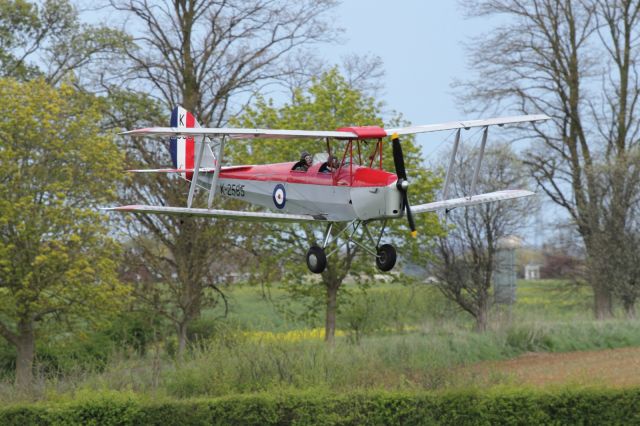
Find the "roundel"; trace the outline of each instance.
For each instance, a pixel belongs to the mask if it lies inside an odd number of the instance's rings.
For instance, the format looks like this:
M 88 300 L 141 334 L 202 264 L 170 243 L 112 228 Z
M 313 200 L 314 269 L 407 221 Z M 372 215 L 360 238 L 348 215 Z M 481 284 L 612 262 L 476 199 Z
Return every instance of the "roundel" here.
M 283 209 L 285 205 L 286 201 L 286 193 L 284 185 L 280 184 L 279 184 L 274 188 L 273 195 L 273 201 L 277 209 Z

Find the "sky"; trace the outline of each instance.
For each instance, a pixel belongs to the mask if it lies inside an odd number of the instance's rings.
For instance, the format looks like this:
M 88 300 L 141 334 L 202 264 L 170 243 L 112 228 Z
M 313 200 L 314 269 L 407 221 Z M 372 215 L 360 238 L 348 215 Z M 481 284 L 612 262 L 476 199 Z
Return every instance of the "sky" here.
M 349 52 L 374 54 L 383 58 L 386 75 L 384 99 L 391 108 L 402 112 L 414 124 L 449 121 L 459 116 L 455 107 L 450 85 L 454 77 L 464 77 L 466 73 L 466 53 L 461 42 L 481 31 L 481 21 L 465 20 L 455 0 L 437 1 L 419 0 L 345 0 L 336 10 L 337 24 L 345 30 L 345 44 L 327 47 L 328 56 L 333 55 L 337 58 Z
M 451 85 L 455 78 L 462 79 L 469 76 L 467 65 L 467 51 L 462 44 L 489 29 L 485 19 L 465 19 L 463 11 L 456 0 L 344 0 L 335 11 L 337 25 L 345 30 L 343 45 L 326 46 L 319 49 L 327 59 L 338 62 L 340 57 L 348 53 L 373 54 L 383 58 L 385 73 L 384 90 L 380 97 L 389 109 L 399 111 L 413 124 L 430 124 L 465 119 L 481 118 L 465 116 L 457 109 Z M 426 157 L 445 138 L 446 134 L 421 135 L 418 140 Z

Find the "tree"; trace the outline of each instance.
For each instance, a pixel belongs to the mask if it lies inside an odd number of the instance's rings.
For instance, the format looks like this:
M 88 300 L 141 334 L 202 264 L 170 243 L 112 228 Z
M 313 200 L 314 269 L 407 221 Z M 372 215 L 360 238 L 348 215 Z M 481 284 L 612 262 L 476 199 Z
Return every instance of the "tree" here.
M 139 36 L 134 36 L 135 46 L 127 50 L 130 76 L 127 81 L 133 90 L 152 94 L 163 101 L 169 109 L 179 104 L 196 115 L 202 123 L 219 128 L 242 102 L 248 100 L 263 86 L 290 75 L 292 70 L 285 66 L 285 59 L 310 44 L 334 40 L 334 31 L 326 14 L 336 3 L 332 0 L 305 0 L 293 3 L 283 1 L 247 0 L 166 0 L 153 4 L 140 0 L 109 0 L 115 10 L 124 12 L 128 25 L 137 28 Z
M 40 76 L 52 84 L 58 84 L 72 75 L 80 85 L 90 84 L 93 75 L 98 75 L 97 69 L 105 70 L 113 67 L 105 67 L 130 41 L 123 33 L 105 26 L 82 24 L 77 9 L 67 0 L 51 0 L 35 3 L 24 0 L 8 0 L 0 3 L 0 76 L 7 76 L 25 80 Z
M 150 95 L 169 110 L 179 104 L 196 115 L 201 125 L 220 126 L 262 87 L 288 75 L 292 70 L 284 66 L 286 58 L 308 44 L 333 38 L 324 14 L 335 4 L 329 0 L 292 3 L 258 0 L 245 1 L 181 0 L 157 2 L 111 0 L 111 6 L 124 14 L 128 24 L 136 26 L 135 47 L 126 51 L 128 73 L 117 85 Z M 130 236 L 140 242 L 135 252 L 154 267 L 166 287 L 162 294 L 146 294 L 146 298 L 174 323 L 179 337 L 179 354 L 183 354 L 187 341 L 187 328 L 206 306 L 212 306 L 223 294 L 212 279 L 220 272 L 222 260 L 236 242 L 229 228 L 237 226 L 228 221 L 197 218 L 153 217 L 140 215 L 130 226 Z M 188 183 L 158 175 L 134 177 L 124 194 L 121 201 L 176 206 L 185 204 Z M 127 141 L 128 157 L 136 168 L 154 167 L 169 162 L 168 150 L 160 150 L 145 139 Z M 204 202 L 196 196 L 195 205 Z M 149 245 L 149 236 L 156 245 Z
M 380 115 L 380 105 L 351 86 L 335 68 L 314 79 L 308 90 L 299 89 L 295 91 L 292 102 L 278 108 L 272 102 L 259 98 L 255 106 L 246 109 L 237 121 L 241 126 L 256 127 L 302 129 L 333 129 L 350 125 L 383 125 Z M 302 261 L 309 247 L 321 238 L 315 227 L 300 225 L 281 227 L 263 225 L 261 230 L 251 229 L 251 243 L 257 246 L 256 253 L 262 256 L 272 252 L 280 259 L 285 258 L 286 280 L 290 281 L 289 291 L 295 296 L 309 297 L 308 312 L 317 312 L 320 306 L 324 306 L 325 316 L 325 340 L 330 343 L 334 342 L 336 326 L 336 314 L 339 308 L 338 295 L 344 280 L 350 273 L 356 277 L 363 272 L 372 273 L 373 257 L 360 261 L 357 255 L 362 251 L 356 246 L 349 246 L 330 257 L 326 270 L 320 276 L 321 291 L 315 286 L 310 284 L 306 266 Z M 323 142 L 305 140 L 295 141 L 278 141 L 264 140 L 259 146 L 237 145 L 234 157 L 239 162 L 260 163 L 285 161 L 299 158 L 301 150 L 316 152 L 325 150 Z M 417 168 L 421 161 L 418 149 L 409 138 L 402 142 L 408 169 Z M 432 193 L 435 181 L 429 173 L 421 173 L 422 183 L 416 175 L 416 186 L 424 189 L 422 196 L 427 197 Z M 389 145 L 384 149 L 385 166 L 386 170 L 393 170 L 392 156 Z M 345 225 L 337 224 L 333 227 L 332 236 L 338 237 Z M 337 237 L 327 249 L 328 253 L 344 240 Z M 334 151 L 340 144 L 334 144 Z
M 63 84 L 56 90 L 41 79 L 20 83 L 12 79 L 0 79 L 0 96 L 4 101 L 0 127 L 0 261 L 0 335 L 16 348 L 16 384 L 27 387 L 32 381 L 32 369 L 39 330 L 45 322 L 72 323 L 77 320 L 95 320 L 102 314 L 115 310 L 127 299 L 128 288 L 118 282 L 116 274 L 119 247 L 109 236 L 104 219 L 96 209 L 114 199 L 116 182 L 122 165 L 122 157 L 109 135 L 99 134 L 100 102 Z
M 597 319 L 612 316 L 612 297 L 615 289 L 625 286 L 610 279 L 611 265 L 597 259 L 604 245 L 611 243 L 610 235 L 623 235 L 638 195 L 640 172 L 638 165 L 638 135 L 640 122 L 637 118 L 640 89 L 637 34 L 640 29 L 640 2 L 628 0 L 534 0 L 527 2 L 512 0 L 465 1 L 465 8 L 475 16 L 503 16 L 508 19 L 472 47 L 472 65 L 480 78 L 461 86 L 475 102 L 476 106 L 510 109 L 525 113 L 544 112 L 553 118 L 552 122 L 534 126 L 534 131 L 527 134 L 538 142 L 529 153 L 526 161 L 540 188 L 558 205 L 566 211 L 580 233 L 586 250 L 589 282 L 594 292 L 594 309 Z
M 491 284 L 496 265 L 495 257 L 500 238 L 512 235 L 526 226 L 527 215 L 535 206 L 535 199 L 528 198 L 509 202 L 492 203 L 461 209 L 457 209 L 447 213 L 446 221 L 451 225 L 447 235 L 439 237 L 436 252 L 436 258 L 432 265 L 432 270 L 438 280 L 437 285 L 444 296 L 456 303 L 474 318 L 476 331 L 482 332 L 486 330 L 489 316 Z M 487 150 L 481 172 L 478 178 L 477 188 L 480 193 L 490 192 L 510 188 L 522 188 L 526 184 L 525 172 L 521 163 L 507 145 L 495 145 Z M 466 149 L 458 152 L 452 183 L 452 195 L 463 196 L 470 195 L 476 158 L 479 153 L 475 150 Z

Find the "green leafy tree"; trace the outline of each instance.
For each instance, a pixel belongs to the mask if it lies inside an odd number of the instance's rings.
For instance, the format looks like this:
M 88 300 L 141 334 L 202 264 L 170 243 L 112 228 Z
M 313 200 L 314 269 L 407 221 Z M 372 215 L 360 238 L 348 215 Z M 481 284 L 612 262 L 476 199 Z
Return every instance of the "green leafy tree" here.
M 0 119 L 0 261 L 0 333 L 16 350 L 16 383 L 27 387 L 32 381 L 32 368 L 36 351 L 36 341 L 45 324 L 55 322 L 67 324 L 97 320 L 104 313 L 116 310 L 127 298 L 128 288 L 119 283 L 116 275 L 119 247 L 109 236 L 104 217 L 96 209 L 115 197 L 115 182 L 120 174 L 122 158 L 109 135 L 99 134 L 100 102 L 63 83 L 57 90 L 40 78 L 23 84 L 12 79 L 0 79 L 0 98 L 4 99 Z
M 350 245 L 329 257 L 328 267 L 320 276 L 320 286 L 311 285 L 303 259 L 308 248 L 321 238 L 317 227 L 306 225 L 273 226 L 264 224 L 252 226 L 247 240 L 256 248 L 255 253 L 264 259 L 260 263 L 279 264 L 287 271 L 285 278 L 291 284 L 287 287 L 293 296 L 306 299 L 308 303 L 305 313 L 312 316 L 319 314 L 323 305 L 325 309 L 325 341 L 334 342 L 338 305 L 338 294 L 344 280 L 350 272 L 356 279 L 373 273 L 373 258 L 356 257 L 360 249 Z M 281 107 L 276 107 L 273 102 L 259 97 L 254 107 L 248 109 L 233 123 L 241 126 L 289 129 L 335 129 L 345 126 L 376 125 L 383 126 L 379 103 L 350 86 L 345 79 L 336 69 L 332 69 L 313 80 L 308 90 L 296 89 L 291 102 Z M 262 140 L 256 144 L 232 144 L 232 158 L 238 163 L 262 163 L 297 160 L 301 151 L 320 152 L 325 150 L 325 141 L 307 140 L 292 141 Z M 430 198 L 436 182 L 431 174 L 419 170 L 421 162 L 419 150 L 410 138 L 403 142 L 406 163 L 416 182 L 421 201 Z M 404 225 L 397 223 L 392 229 L 392 237 L 401 245 L 409 234 L 402 232 Z M 386 170 L 394 170 L 390 144 L 384 147 L 384 165 Z M 429 222 L 438 225 L 434 216 L 425 216 L 418 222 L 428 230 L 424 235 L 430 235 Z M 345 225 L 337 224 L 333 228 L 333 236 L 337 238 Z M 328 253 L 343 241 L 338 237 L 327 250 Z M 340 153 L 340 143 L 335 143 L 333 149 Z M 269 253 L 276 254 L 271 258 Z

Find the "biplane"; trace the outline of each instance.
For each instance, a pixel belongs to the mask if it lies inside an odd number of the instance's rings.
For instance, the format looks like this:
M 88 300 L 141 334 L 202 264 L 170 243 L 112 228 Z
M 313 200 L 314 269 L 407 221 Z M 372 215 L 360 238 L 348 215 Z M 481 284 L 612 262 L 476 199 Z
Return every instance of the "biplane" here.
M 193 216 L 242 220 L 325 224 L 324 235 L 319 243 L 311 242 L 306 255 L 306 263 L 311 272 L 320 273 L 325 270 L 328 256 L 336 254 L 346 244 L 353 244 L 373 256 L 378 269 L 389 272 L 396 263 L 396 250 L 392 244 L 382 242 L 388 221 L 406 216 L 411 233 L 415 237 L 416 229 L 412 215 L 513 199 L 535 195 L 530 190 L 510 189 L 475 195 L 475 189 L 485 149 L 489 127 L 546 120 L 547 115 L 529 115 L 387 129 L 375 126 L 345 127 L 330 131 L 200 127 L 193 115 L 181 107 L 175 107 L 171 116 L 171 127 L 155 127 L 126 131 L 121 134 L 137 137 L 145 136 L 170 137 L 170 149 L 173 165 L 172 169 L 133 170 L 137 172 L 177 173 L 190 183 L 185 207 L 141 205 L 120 206 L 106 209 L 123 212 Z M 406 172 L 400 137 L 407 134 L 456 130 L 450 161 L 443 188 L 443 200 L 414 206 L 410 206 L 408 194 L 410 182 Z M 307 164 L 300 171 L 295 161 L 273 164 L 222 166 L 225 145 L 237 140 L 282 139 L 295 140 L 305 138 L 319 139 L 324 150 L 306 158 Z M 473 128 L 484 128 L 470 192 L 462 198 L 447 199 L 461 132 Z M 215 209 L 213 203 L 216 194 L 267 208 L 270 212 L 243 211 Z M 383 170 L 383 145 L 388 137 L 391 141 L 395 172 Z M 208 192 L 207 208 L 192 208 L 194 194 L 197 188 Z M 339 237 L 343 242 L 326 254 L 325 249 Z M 347 223 L 335 236 L 332 231 L 335 223 Z M 381 224 L 379 231 L 373 233 L 368 226 L 374 222 Z

